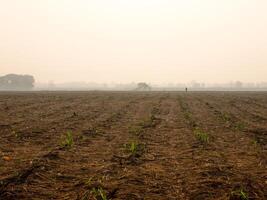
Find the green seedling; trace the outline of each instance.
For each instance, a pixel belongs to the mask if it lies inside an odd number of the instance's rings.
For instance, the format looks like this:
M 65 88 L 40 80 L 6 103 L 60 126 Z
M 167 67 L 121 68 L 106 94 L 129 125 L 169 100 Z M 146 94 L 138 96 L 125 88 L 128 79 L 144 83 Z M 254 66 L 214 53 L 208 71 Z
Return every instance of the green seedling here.
M 222 113 L 222 119 L 226 122 L 230 121 L 231 119 L 231 118 L 228 114 L 224 113 Z
M 92 177 L 89 178 L 84 181 L 84 184 L 87 186 L 91 187 L 92 184 L 96 183 L 96 182 L 101 184 L 105 182 L 106 181 L 108 181 L 108 176 L 106 175 L 102 176 L 100 178 Z
M 197 128 L 194 132 L 196 137 L 200 142 L 204 143 L 208 143 L 209 141 L 209 137 L 208 133 L 202 131 L 198 129 Z
M 240 195 L 241 199 L 246 200 L 248 200 L 248 198 L 249 200 L 248 195 L 245 191 L 241 190 L 240 193 Z
M 83 183 L 87 186 L 91 186 L 93 178 L 92 177 L 88 179 Z
M 142 149 L 142 145 L 137 142 L 133 141 L 127 144 L 125 144 L 125 147 L 128 152 L 133 156 L 136 156 L 140 154 L 143 148 Z
M 72 133 L 71 132 L 67 132 L 66 136 L 62 143 L 62 146 L 67 148 L 71 148 L 72 147 L 74 143 Z
M 243 131 L 245 128 L 245 124 L 244 124 L 240 122 L 236 124 L 235 128 L 240 131 Z
M 129 150 L 131 153 L 131 154 L 135 155 L 137 152 L 138 147 L 138 143 L 134 142 L 131 142 L 129 146 Z
M 233 196 L 237 196 L 238 197 L 242 200 L 249 200 L 249 197 L 247 192 L 243 190 L 245 189 L 242 188 L 238 190 L 233 192 L 232 193 Z
M 91 191 L 93 195 L 96 200 L 108 200 L 106 192 L 100 187 L 101 188 L 93 188 L 92 191 Z
M 252 142 L 254 146 L 257 146 L 258 145 L 258 141 L 255 139 L 254 138 Z
M 191 113 L 187 112 L 185 112 L 184 115 L 187 120 L 190 120 L 191 118 Z

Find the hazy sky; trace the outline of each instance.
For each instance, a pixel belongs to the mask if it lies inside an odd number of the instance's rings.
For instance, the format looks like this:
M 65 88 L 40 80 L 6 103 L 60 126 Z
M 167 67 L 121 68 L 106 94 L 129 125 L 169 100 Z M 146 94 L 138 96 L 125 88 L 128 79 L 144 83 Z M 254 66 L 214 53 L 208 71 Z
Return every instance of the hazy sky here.
M 71 81 L 120 82 L 144 81 L 156 83 L 166 82 L 188 82 L 192 80 L 211 82 L 227 82 L 232 80 L 251 81 L 267 81 L 267 0 L 0 0 L 0 75 L 8 73 L 33 74 L 39 82 L 46 82 L 50 80 L 57 82 Z

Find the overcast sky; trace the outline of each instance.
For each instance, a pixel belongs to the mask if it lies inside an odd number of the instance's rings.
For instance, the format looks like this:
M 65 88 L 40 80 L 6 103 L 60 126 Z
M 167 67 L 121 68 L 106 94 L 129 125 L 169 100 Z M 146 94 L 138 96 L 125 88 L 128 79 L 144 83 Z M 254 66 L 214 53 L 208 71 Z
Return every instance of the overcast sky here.
M 0 76 L 7 73 L 30 74 L 34 75 L 38 82 L 47 82 L 51 80 L 58 82 L 78 81 L 95 82 L 133 82 L 144 81 L 158 83 L 200 81 L 221 83 L 236 80 L 248 82 L 267 81 L 267 0 L 0 0 Z

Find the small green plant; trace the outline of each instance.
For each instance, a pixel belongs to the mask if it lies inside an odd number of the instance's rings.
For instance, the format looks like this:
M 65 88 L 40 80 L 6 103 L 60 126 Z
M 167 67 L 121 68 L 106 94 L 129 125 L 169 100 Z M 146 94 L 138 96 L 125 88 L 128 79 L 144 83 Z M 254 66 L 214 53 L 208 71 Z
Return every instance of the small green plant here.
M 235 125 L 235 129 L 240 130 L 238 131 L 243 131 L 245 128 L 245 124 L 241 122 L 240 122 Z
M 86 186 L 90 186 L 92 183 L 93 178 L 91 176 L 90 178 L 84 181 L 84 183 Z
M 101 188 L 93 188 L 92 191 L 91 191 L 93 195 L 96 200 L 108 200 L 106 192 L 100 187 Z
M 200 142 L 204 143 L 208 143 L 209 141 L 209 137 L 208 133 L 205 132 L 198 129 L 197 128 L 194 132 L 196 137 Z
M 231 120 L 231 117 L 227 114 L 226 113 L 222 113 L 222 115 L 221 116 L 224 121 L 227 122 Z
M 71 132 L 67 132 L 66 136 L 62 143 L 62 146 L 67 148 L 71 148 L 72 147 L 74 143 L 72 133 Z
M 84 183 L 86 186 L 90 187 L 93 185 L 91 184 L 97 183 L 101 184 L 105 182 L 106 181 L 108 181 L 108 176 L 104 175 L 106 176 L 102 176 L 99 178 L 95 177 L 91 177 L 85 180 Z
M 124 146 L 129 153 L 133 156 L 137 156 L 141 154 L 143 149 L 141 144 L 140 144 L 137 142 L 133 141 L 129 143 L 124 145 Z
M 254 138 L 252 142 L 254 146 L 257 146 L 258 145 L 258 141 L 255 139 Z
M 184 115 L 187 120 L 191 120 L 191 113 L 189 112 L 185 112 Z
M 135 155 L 137 152 L 138 147 L 138 143 L 134 142 L 131 142 L 129 146 L 129 150 L 131 153 L 131 154 Z
M 232 192 L 232 196 L 234 196 L 238 197 L 242 200 L 249 200 L 248 193 L 242 188 L 238 190 Z

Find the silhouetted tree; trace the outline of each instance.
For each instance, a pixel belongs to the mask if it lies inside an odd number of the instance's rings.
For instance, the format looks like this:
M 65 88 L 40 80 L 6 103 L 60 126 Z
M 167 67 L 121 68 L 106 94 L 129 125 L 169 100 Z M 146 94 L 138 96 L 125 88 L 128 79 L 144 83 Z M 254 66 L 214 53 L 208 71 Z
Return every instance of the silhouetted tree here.
M 34 87 L 34 83 L 35 81 L 33 76 L 29 75 L 23 75 L 10 74 L 0 77 L 0 89 L 7 90 L 29 90 L 33 88 Z
M 136 90 L 141 91 L 150 91 L 151 89 L 151 88 L 148 84 L 144 82 L 141 82 L 137 84 L 137 86 Z

